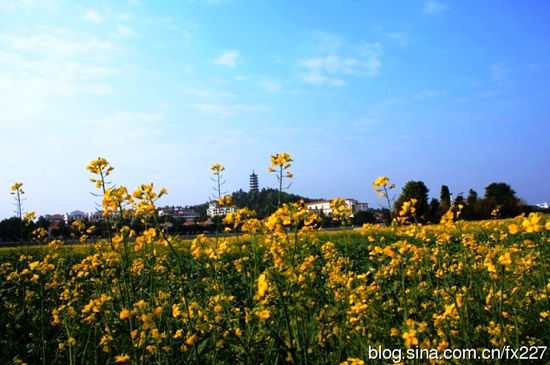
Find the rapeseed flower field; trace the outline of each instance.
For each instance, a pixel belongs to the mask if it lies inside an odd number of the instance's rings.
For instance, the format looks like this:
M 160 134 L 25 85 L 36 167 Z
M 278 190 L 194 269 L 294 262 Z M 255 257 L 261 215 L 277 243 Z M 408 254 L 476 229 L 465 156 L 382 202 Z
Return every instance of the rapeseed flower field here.
M 44 232 L 36 232 L 37 246 L 0 250 L 0 350 L 0 363 L 10 364 L 92 363 L 173 364 L 185 363 L 258 364 L 294 363 L 299 364 L 359 364 L 367 361 L 369 347 L 443 349 L 548 346 L 550 337 L 550 218 L 536 213 L 511 219 L 470 222 L 460 221 L 460 207 L 452 207 L 439 225 L 424 226 L 414 221 L 414 201 L 407 202 L 389 227 L 366 225 L 358 232 L 344 229 L 350 214 L 340 199 L 333 202 L 334 218 L 344 223 L 341 231 L 327 233 L 317 227 L 319 218 L 302 203 L 282 204 L 267 220 L 259 221 L 252 210 L 242 209 L 226 215 L 224 221 L 236 235 L 198 236 L 191 241 L 169 236 L 160 228 L 155 202 L 168 192 L 151 184 L 141 185 L 132 193 L 122 186 L 108 187 L 104 180 L 114 170 L 105 159 L 97 159 L 87 167 L 94 176 L 91 181 L 103 193 L 103 215 L 112 224 L 108 239 L 88 243 L 89 232 L 77 223 L 83 245 L 69 246 L 56 239 L 45 244 Z M 270 171 L 276 173 L 281 191 L 284 179 L 292 179 L 290 154 L 272 155 Z M 129 217 L 153 223 L 139 235 L 121 222 Z M 389 179 L 381 176 L 372 184 L 381 198 L 388 198 Z M 211 169 L 220 193 L 218 177 L 224 166 L 216 163 Z M 231 201 L 219 194 L 220 206 Z

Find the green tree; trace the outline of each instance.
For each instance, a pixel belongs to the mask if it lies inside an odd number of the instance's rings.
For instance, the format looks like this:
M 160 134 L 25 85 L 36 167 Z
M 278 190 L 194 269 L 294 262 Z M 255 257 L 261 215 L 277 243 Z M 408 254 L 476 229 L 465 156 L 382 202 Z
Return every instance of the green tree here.
M 239 208 L 247 208 L 256 211 L 257 217 L 261 219 L 266 217 L 276 211 L 279 202 L 284 203 L 291 203 L 303 200 L 308 203 L 313 200 L 311 199 L 297 195 L 284 192 L 285 191 L 279 192 L 278 190 L 270 188 L 263 188 L 262 190 L 246 192 L 242 190 L 232 193 L 232 203 Z
M 440 214 L 442 215 L 446 213 L 449 209 L 451 205 L 451 195 L 448 186 L 444 185 L 441 186 L 440 195 Z
M 516 199 L 516 192 L 512 189 L 510 185 L 500 182 L 502 183 L 492 183 L 488 185 L 485 189 L 485 198 L 491 200 L 497 204 L 505 204 L 508 200 L 512 199 Z
M 485 189 L 485 200 L 487 200 L 487 204 L 491 210 L 498 208 L 500 212 L 500 217 L 504 218 L 516 216 L 521 213 L 520 200 L 516 197 L 516 193 L 508 184 L 501 182 L 497 183 L 490 183 Z
M 28 239 L 30 235 L 30 231 L 29 227 L 25 226 L 22 220 L 18 217 L 10 217 L 12 218 L 5 219 L 0 222 L 0 241 L 11 242 L 16 242 Z
M 375 215 L 370 211 L 361 211 L 354 213 L 354 214 L 351 220 L 353 225 L 360 226 L 366 223 L 373 223 L 377 220 L 376 219 Z
M 467 220 L 476 220 L 477 218 L 476 212 L 475 209 L 477 203 L 478 197 L 478 195 L 476 191 L 472 189 L 469 189 L 468 195 L 466 199 L 466 203 L 462 211 L 462 219 Z
M 475 205 L 476 200 L 477 202 L 478 196 L 478 195 L 476 191 L 472 189 L 470 189 L 468 195 L 467 200 L 467 204 L 471 205 Z
M 410 200 L 414 198 L 418 201 L 415 206 L 416 208 L 416 212 L 415 214 L 418 221 L 424 222 L 426 219 L 426 214 L 428 210 L 428 194 L 429 190 L 426 186 L 423 181 L 408 181 L 404 186 L 401 194 L 394 204 L 394 208 L 397 213 L 401 210 L 403 203 Z
M 440 211 L 440 203 L 436 198 L 432 198 L 430 201 L 428 208 L 428 211 L 426 215 L 426 221 L 433 223 L 439 223 L 439 222 L 441 218 Z

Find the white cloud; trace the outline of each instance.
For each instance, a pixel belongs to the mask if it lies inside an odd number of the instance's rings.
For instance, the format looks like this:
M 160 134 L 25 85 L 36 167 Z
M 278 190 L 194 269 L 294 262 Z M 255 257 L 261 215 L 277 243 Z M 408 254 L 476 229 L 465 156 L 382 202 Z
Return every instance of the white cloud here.
M 111 42 L 101 40 L 95 37 L 89 37 L 83 38 L 69 30 L 61 28 L 57 28 L 48 33 L 37 34 L 25 37 L 8 34 L 0 34 L 0 44 L 5 49 L 11 49 L 17 52 L 27 52 L 32 55 L 45 57 L 53 59 L 57 59 L 71 57 L 86 54 L 95 55 L 110 51 L 115 47 Z
M 7 34 L 0 34 L 0 108 L 7 121 L 44 120 L 46 115 L 59 117 L 63 112 L 62 101 L 68 98 L 75 100 L 81 95 L 112 95 L 117 91 L 108 81 L 112 76 L 122 73 L 119 69 L 99 60 L 109 56 L 113 48 L 112 43 L 93 37 L 81 36 L 65 29 L 53 29 L 43 33 L 26 36 Z
M 228 92 L 224 92 L 212 91 L 203 89 L 191 88 L 187 88 L 180 91 L 184 94 L 189 95 L 202 99 L 207 99 L 211 100 L 216 99 L 216 100 L 225 99 L 225 100 L 230 99 L 235 99 L 235 94 Z
M 232 1 L 233 0 L 195 0 L 199 3 L 200 3 L 208 5 L 216 5 L 228 3 Z
M 343 46 L 344 42 L 343 38 L 341 36 L 327 32 L 319 31 L 312 35 L 313 40 L 313 44 L 312 48 L 315 53 L 326 54 L 332 54 L 336 52 Z
M 222 65 L 227 67 L 234 68 L 236 64 L 236 62 L 239 57 L 239 51 L 237 50 L 226 50 L 222 52 L 222 53 L 218 58 L 211 60 L 215 64 Z
M 367 117 L 365 117 L 361 119 L 356 121 L 350 122 L 353 127 L 356 134 L 360 134 L 370 132 L 377 126 L 381 125 L 382 124 L 380 120 L 375 118 Z
M 48 33 L 38 34 L 24 37 L 7 34 L 0 34 L 0 72 L 13 78 L 20 79 L 28 78 L 57 80 L 62 79 L 68 81 L 89 81 L 104 78 L 119 73 L 119 69 L 96 63 L 110 53 L 114 47 L 112 43 L 93 37 L 81 37 L 69 31 L 62 29 L 58 29 Z
M 432 0 L 428 0 L 424 2 L 424 4 L 423 13 L 429 15 L 434 15 L 442 13 L 448 9 L 448 5 L 442 3 L 437 1 Z
M 137 35 L 131 28 L 117 24 L 116 27 L 117 35 L 123 38 L 128 38 L 137 36 Z
M 0 11 L 3 12 L 8 12 L 13 11 L 21 7 L 26 7 L 31 6 L 35 4 L 35 0 L 3 0 L 1 1 L 0 2 Z
M 82 18 L 86 21 L 96 24 L 101 22 L 105 20 L 105 18 L 95 11 L 93 10 L 89 10 L 85 12 Z
M 127 146 L 138 143 L 153 139 L 153 135 L 157 135 L 161 133 L 161 124 L 166 120 L 166 114 L 163 112 L 154 113 L 134 111 L 118 110 L 101 118 L 86 122 L 87 126 L 93 134 L 95 139 L 91 141 L 93 144 L 110 146 L 111 145 Z
M 266 92 L 271 93 L 276 93 L 281 91 L 281 85 L 277 82 L 273 80 L 269 79 L 264 80 L 260 82 L 260 87 L 264 89 Z
M 333 77 L 328 77 L 321 74 L 321 70 L 317 69 L 312 69 L 305 73 L 301 74 L 302 80 L 310 84 L 315 85 L 319 85 L 326 84 L 330 86 L 342 86 L 347 85 L 345 81 L 341 79 Z
M 409 41 L 409 38 L 407 34 L 402 32 L 393 32 L 386 35 L 391 40 L 397 43 L 400 47 L 404 47 L 408 45 Z
M 419 99 L 427 99 L 442 95 L 443 94 L 445 94 L 441 91 L 437 90 L 422 90 L 414 95 L 414 98 Z
M 88 62 L 81 62 L 70 59 L 64 59 L 64 60 L 44 58 L 36 60 L 14 52 L 11 53 L 0 51 L 0 64 L 2 68 L 3 74 L 9 74 L 15 77 L 20 78 L 31 77 L 49 79 L 54 79 L 79 80 L 83 81 L 103 78 L 117 74 L 121 72 L 120 70 L 112 67 L 96 65 Z
M 181 34 L 182 38 L 185 43 L 189 43 L 192 39 L 192 35 L 191 34 L 188 30 L 184 29 L 181 32 Z
M 306 58 L 300 61 L 300 66 L 306 70 L 300 74 L 302 80 L 308 83 L 316 85 L 326 84 L 332 86 L 342 86 L 347 83 L 342 78 L 346 76 L 367 77 L 372 77 L 377 75 L 382 64 L 380 59 L 382 51 L 380 43 L 373 43 L 371 44 L 365 44 L 355 49 L 350 56 L 341 56 L 336 54 Z
M 236 114 L 242 113 L 259 112 L 263 111 L 267 109 L 265 106 L 257 105 L 235 104 L 222 104 L 204 103 L 199 104 L 195 104 L 195 108 L 199 111 L 205 113 L 218 116 L 223 119 L 227 118 Z

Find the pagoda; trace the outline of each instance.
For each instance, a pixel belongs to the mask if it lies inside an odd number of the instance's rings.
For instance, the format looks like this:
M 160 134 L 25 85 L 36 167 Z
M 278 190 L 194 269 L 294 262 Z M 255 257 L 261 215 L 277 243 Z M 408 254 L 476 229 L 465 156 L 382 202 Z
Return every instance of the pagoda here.
M 250 176 L 250 192 L 254 191 L 258 191 L 259 184 L 258 183 L 258 177 L 253 171 L 251 175 Z

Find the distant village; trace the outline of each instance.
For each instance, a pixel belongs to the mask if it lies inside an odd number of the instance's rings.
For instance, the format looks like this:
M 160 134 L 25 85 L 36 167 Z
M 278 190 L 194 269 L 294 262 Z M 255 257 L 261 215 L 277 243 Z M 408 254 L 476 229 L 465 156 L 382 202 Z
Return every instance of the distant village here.
M 257 217 L 264 220 L 277 209 L 278 190 L 270 188 L 259 189 L 258 176 L 252 171 L 247 191 L 240 190 L 232 194 L 233 205 L 219 205 L 218 200 L 213 198 L 209 202 L 193 206 L 173 206 L 157 207 L 157 213 L 161 220 L 161 225 L 172 234 L 189 235 L 212 232 L 220 221 L 226 214 L 235 212 L 240 208 L 246 207 L 257 212 Z M 69 213 L 59 214 L 47 214 L 40 217 L 33 225 L 45 229 L 50 237 L 67 236 L 71 235 L 71 224 L 76 221 L 83 221 L 89 226 L 95 226 L 95 234 L 99 237 L 104 236 L 108 230 L 103 211 L 89 212 L 76 210 Z M 369 208 L 368 204 L 353 198 L 344 198 L 344 204 L 351 211 L 350 224 L 359 226 L 365 223 L 385 223 L 389 214 L 389 210 Z M 332 227 L 336 225 L 332 218 L 333 214 L 331 204 L 331 199 L 312 199 L 284 192 L 282 202 L 294 202 L 303 200 L 308 210 L 315 212 L 320 218 L 322 227 Z M 11 224 L 9 219 L 0 222 L 0 241 L 15 241 L 19 236 L 30 237 L 33 227 L 18 228 L 16 222 Z M 461 201 L 468 206 L 463 215 L 464 219 L 483 219 L 472 214 L 474 207 L 470 197 L 465 200 L 458 196 Z M 432 199 L 428 208 L 438 222 L 437 214 L 442 212 L 441 205 L 436 199 Z M 548 201 L 534 206 L 522 206 L 522 212 L 534 210 L 548 211 L 550 207 Z M 138 231 L 144 228 L 138 219 L 134 219 L 127 222 L 134 229 Z M 478 199 L 477 203 L 483 203 L 483 199 Z M 486 207 L 489 214 L 492 210 Z M 482 209 L 484 204 L 478 204 L 479 205 Z M 519 202 L 519 198 L 514 200 Z
M 239 209 L 236 205 L 224 206 L 220 206 L 216 200 L 212 200 L 207 203 L 206 216 L 193 207 L 171 206 L 161 207 L 157 208 L 159 217 L 170 218 L 175 221 L 182 222 L 184 226 L 192 226 L 197 225 L 206 226 L 214 224 L 213 219 L 216 217 L 222 217 L 229 213 L 232 213 Z M 85 212 L 80 210 L 76 210 L 69 213 L 59 214 L 48 214 L 44 215 L 44 219 L 52 223 L 50 229 L 55 229 L 57 225 L 63 223 L 68 224 L 75 221 L 81 220 L 85 220 L 91 223 L 95 223 L 104 221 L 103 211 L 99 210 L 95 212 Z M 331 200 L 318 200 L 306 203 L 307 208 L 319 215 L 332 216 L 332 209 L 330 205 Z M 352 198 L 346 198 L 343 203 L 352 211 L 352 216 L 358 212 L 368 211 L 368 204 Z M 249 192 L 259 191 L 259 184 L 258 177 L 253 171 L 250 178 Z M 174 224 L 168 221 L 165 224 L 166 228 L 170 228 Z

